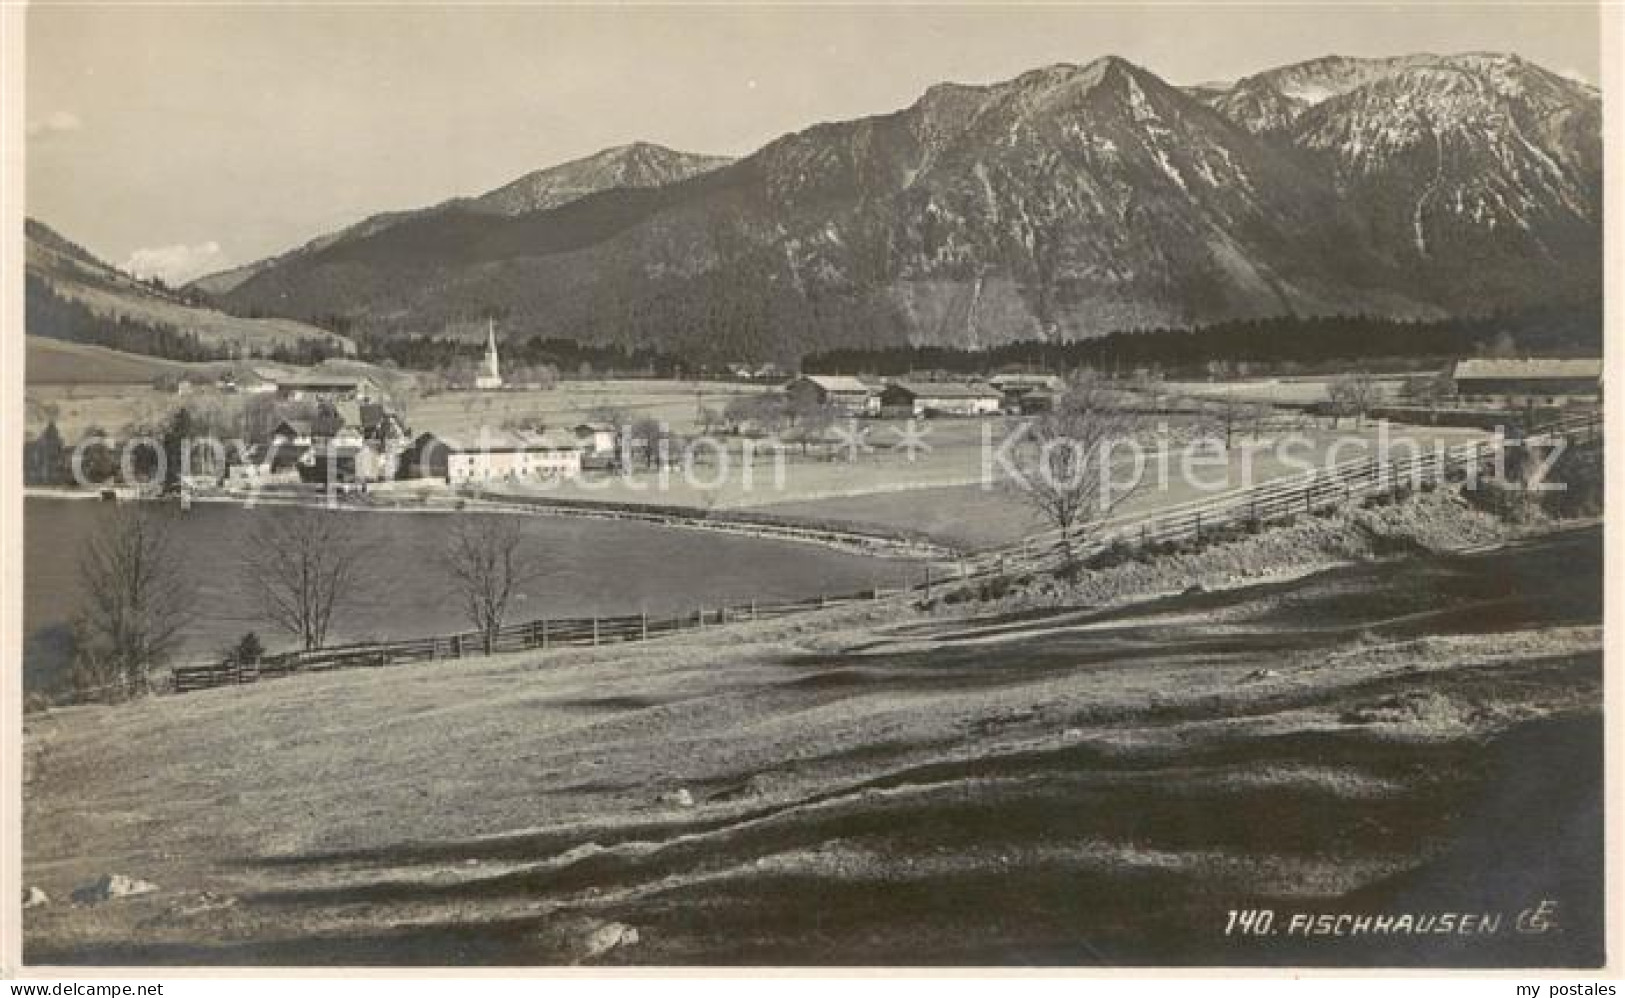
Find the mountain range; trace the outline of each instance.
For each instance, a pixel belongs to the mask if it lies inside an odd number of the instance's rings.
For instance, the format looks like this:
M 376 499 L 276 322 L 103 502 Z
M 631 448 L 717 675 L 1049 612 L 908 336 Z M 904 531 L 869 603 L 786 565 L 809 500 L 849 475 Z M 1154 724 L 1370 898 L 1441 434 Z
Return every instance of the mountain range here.
M 433 333 L 476 315 L 497 314 L 502 334 L 648 347 L 705 359 L 789 359 L 828 348 L 917 344 L 981 347 L 1027 338 L 1078 339 L 1117 330 L 1282 315 L 1358 314 L 1426 318 L 1599 298 L 1602 267 L 1600 93 L 1511 54 L 1474 53 L 1369 59 L 1326 57 L 1223 83 L 1180 88 L 1119 57 L 1046 67 L 994 85 L 935 85 L 908 107 L 885 115 L 811 126 L 734 161 L 635 144 L 535 173 L 482 196 L 372 218 L 271 259 L 195 282 L 229 310 L 317 321 L 339 316 L 373 332 Z

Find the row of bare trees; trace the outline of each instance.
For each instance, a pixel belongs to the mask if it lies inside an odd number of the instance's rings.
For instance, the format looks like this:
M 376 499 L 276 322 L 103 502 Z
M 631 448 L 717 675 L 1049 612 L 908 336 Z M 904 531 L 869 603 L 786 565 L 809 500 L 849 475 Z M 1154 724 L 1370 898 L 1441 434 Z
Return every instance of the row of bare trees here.
M 196 616 L 197 589 L 186 561 L 202 553 L 186 550 L 176 528 L 175 514 L 164 507 L 133 505 L 117 508 L 84 542 L 78 569 L 85 598 L 73 623 L 74 649 L 73 683 L 81 692 L 114 701 L 150 692 L 154 670 L 171 660 Z M 242 593 L 267 621 L 293 638 L 302 649 L 315 651 L 326 644 L 336 623 L 370 593 L 379 594 L 389 586 L 373 560 L 377 545 L 355 529 L 354 518 L 318 509 L 264 510 L 237 549 Z M 540 573 L 540 554 L 526 542 L 521 519 L 509 516 L 456 514 L 448 525 L 437 564 L 467 618 L 490 646 L 521 589 Z M 259 646 L 258 638 L 248 634 L 238 648 Z
M 350 518 L 319 509 L 303 508 L 261 519 L 247 535 L 241 559 L 243 587 L 272 622 L 294 637 L 305 651 L 325 646 L 336 618 L 370 591 L 382 595 L 389 586 L 372 560 L 377 547 L 354 530 Z M 539 574 L 541 562 L 533 547 L 527 544 L 520 518 L 500 515 L 452 514 L 437 564 L 468 620 L 489 644 L 503 624 L 516 594 Z

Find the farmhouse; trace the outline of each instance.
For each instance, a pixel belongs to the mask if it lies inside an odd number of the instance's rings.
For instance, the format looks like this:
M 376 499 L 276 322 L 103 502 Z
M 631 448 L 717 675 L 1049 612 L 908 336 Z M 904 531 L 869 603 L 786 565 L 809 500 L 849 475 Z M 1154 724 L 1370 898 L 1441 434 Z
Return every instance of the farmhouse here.
M 500 431 L 483 433 L 473 440 L 460 440 L 432 433 L 424 433 L 414 440 L 402 456 L 403 477 L 440 479 L 450 484 L 517 482 L 556 478 L 573 478 L 580 474 L 582 466 L 582 446 L 573 436 L 549 431 L 542 433 Z
M 582 449 L 589 454 L 597 454 L 613 452 L 617 445 L 617 431 L 613 424 L 605 422 L 586 422 L 573 427 L 573 432 Z
M 254 445 L 237 455 L 237 460 L 228 465 L 227 476 L 229 484 L 237 485 L 300 482 L 300 466 L 309 462 L 310 445 L 307 437 L 303 444 L 284 439 L 275 439 L 270 443 Z
M 886 386 L 880 393 L 881 413 L 888 415 L 923 417 L 940 416 L 973 416 L 999 413 L 1004 399 L 1003 392 L 987 384 L 956 382 L 895 382 Z
M 1456 362 L 1451 375 L 1458 395 L 1463 402 L 1509 406 L 1538 405 L 1559 405 L 1600 400 L 1602 389 L 1602 362 L 1600 358 L 1553 359 L 1509 359 L 1475 358 Z
M 348 484 L 388 480 L 394 477 L 391 458 L 376 449 L 359 443 L 325 441 L 315 445 L 298 465 L 301 480 L 308 483 L 343 483 Z
M 253 368 L 244 368 L 238 371 L 225 373 L 219 380 L 219 387 L 222 392 L 233 394 L 266 394 L 276 392 L 278 388 L 277 382 Z
M 271 445 L 276 445 L 310 447 L 313 439 L 313 427 L 309 420 L 294 420 L 284 419 L 272 431 L 270 439 Z
M 619 455 L 618 432 L 614 424 L 606 422 L 588 422 L 576 426 L 571 430 L 582 451 L 582 469 L 595 471 L 610 470 L 616 467 Z
M 859 378 L 848 376 L 804 375 L 789 382 L 784 388 L 792 402 L 827 405 L 851 415 L 868 415 L 878 413 L 880 406 L 879 392 Z
M 311 376 L 306 378 L 296 378 L 284 379 L 277 382 L 277 393 L 283 398 L 298 400 L 309 398 L 326 398 L 346 400 L 371 400 L 377 396 L 376 386 L 369 379 L 362 377 Z

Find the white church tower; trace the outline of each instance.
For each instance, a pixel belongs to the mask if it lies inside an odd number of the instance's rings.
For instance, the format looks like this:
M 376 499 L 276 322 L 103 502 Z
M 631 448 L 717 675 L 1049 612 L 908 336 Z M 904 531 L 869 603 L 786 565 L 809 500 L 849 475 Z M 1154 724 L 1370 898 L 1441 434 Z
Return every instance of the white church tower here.
M 475 387 L 479 390 L 489 390 L 500 389 L 503 384 L 499 366 L 499 360 L 494 335 L 494 320 L 488 319 L 488 344 L 483 366 L 483 371 L 475 380 Z

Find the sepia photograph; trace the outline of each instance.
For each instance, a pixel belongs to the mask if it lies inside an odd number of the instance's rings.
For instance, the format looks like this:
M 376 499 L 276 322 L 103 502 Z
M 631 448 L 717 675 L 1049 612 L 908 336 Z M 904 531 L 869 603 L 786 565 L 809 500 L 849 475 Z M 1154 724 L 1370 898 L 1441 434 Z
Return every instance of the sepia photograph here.
M 1604 693 L 1604 87 L 1616 83 L 1610 9 L 1598 4 L 1320 4 L 34 4 L 9 10 L 7 89 L 6 429 L 10 784 L 12 974 L 174 970 L 680 968 L 1607 972 L 1610 967 Z

